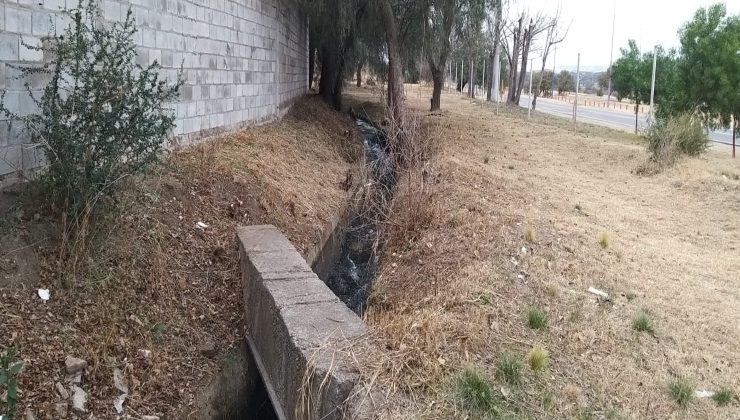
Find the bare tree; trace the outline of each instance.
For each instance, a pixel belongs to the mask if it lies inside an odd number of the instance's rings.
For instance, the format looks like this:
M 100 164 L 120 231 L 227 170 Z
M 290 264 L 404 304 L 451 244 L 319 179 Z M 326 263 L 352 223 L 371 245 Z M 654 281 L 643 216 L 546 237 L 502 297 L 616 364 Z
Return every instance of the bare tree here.
M 560 26 L 560 9 L 558 9 L 556 15 L 550 19 L 549 24 L 546 30 L 546 37 L 542 52 L 542 66 L 540 72 L 539 82 L 537 84 L 538 88 L 542 86 L 547 58 L 553 46 L 563 41 L 566 37 L 569 30 L 569 26 L 563 30 Z M 540 92 L 540 89 L 536 89 L 532 101 L 532 109 L 536 109 L 536 104 L 537 98 Z
M 502 46 L 507 55 L 510 70 L 509 75 L 509 90 L 507 98 L 507 103 L 515 104 L 516 90 L 515 86 L 518 86 L 518 78 L 519 76 L 517 71 L 521 49 L 522 30 L 525 17 L 525 13 L 522 13 L 516 21 L 504 26 L 504 30 L 506 42 L 502 44 Z
M 527 13 L 523 11 L 515 22 L 506 26 L 507 42 L 503 44 L 504 50 L 506 51 L 511 71 L 509 77 L 509 93 L 506 101 L 511 104 L 518 104 L 525 81 L 526 77 L 529 54 L 536 37 L 550 28 L 551 21 L 546 16 L 540 13 L 530 18 L 528 24 L 524 27 L 524 23 L 527 19 Z M 519 60 L 521 56 L 521 68 L 519 68 Z M 511 45 L 509 45 L 509 36 L 511 41 Z

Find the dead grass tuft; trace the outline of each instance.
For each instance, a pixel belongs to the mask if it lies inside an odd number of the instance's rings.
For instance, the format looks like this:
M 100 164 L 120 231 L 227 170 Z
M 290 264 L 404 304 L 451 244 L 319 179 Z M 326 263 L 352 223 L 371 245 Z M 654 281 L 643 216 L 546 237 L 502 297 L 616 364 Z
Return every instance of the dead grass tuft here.
M 527 360 L 529 365 L 532 370 L 536 372 L 541 372 L 548 368 L 549 363 L 549 359 L 548 352 L 539 346 L 534 346 L 530 352 L 529 352 Z
M 535 241 L 535 235 L 534 230 L 531 226 L 527 226 L 524 231 L 524 240 L 530 243 L 534 243 Z

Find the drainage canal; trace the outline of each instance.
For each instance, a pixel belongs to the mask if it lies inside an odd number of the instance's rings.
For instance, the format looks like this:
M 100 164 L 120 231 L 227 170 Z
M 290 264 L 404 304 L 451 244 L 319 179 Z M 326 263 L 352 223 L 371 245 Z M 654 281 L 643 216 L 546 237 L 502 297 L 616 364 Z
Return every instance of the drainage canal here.
M 379 251 L 378 221 L 383 217 L 385 206 L 391 199 L 396 183 L 395 168 L 389 156 L 386 138 L 381 129 L 368 120 L 359 117 L 355 122 L 363 137 L 367 177 L 362 204 L 353 203 L 348 218 L 334 230 L 339 245 L 319 258 L 326 258 L 327 265 L 319 275 L 336 295 L 352 310 L 360 316 L 366 308 L 368 295 L 375 275 Z M 249 349 L 245 344 L 240 350 L 238 363 L 224 370 L 213 380 L 209 390 L 203 397 L 198 417 L 214 420 L 232 420 L 251 419 L 270 420 L 279 418 L 269 398 L 267 389 Z
M 356 123 L 363 137 L 364 151 L 366 163 L 367 182 L 361 204 L 354 203 L 348 225 L 345 229 L 340 248 L 335 257 L 326 282 L 330 289 L 352 310 L 360 316 L 364 312 L 377 265 L 380 245 L 378 233 L 378 221 L 382 219 L 386 205 L 391 199 L 396 182 L 396 172 L 392 160 L 389 156 L 387 140 L 382 130 L 366 119 L 357 118 Z

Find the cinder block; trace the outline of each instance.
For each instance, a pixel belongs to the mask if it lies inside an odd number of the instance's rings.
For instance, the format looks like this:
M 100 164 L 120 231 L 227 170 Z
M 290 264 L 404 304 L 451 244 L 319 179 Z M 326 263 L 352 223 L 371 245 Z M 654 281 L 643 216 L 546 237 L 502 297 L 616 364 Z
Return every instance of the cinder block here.
M 19 59 L 22 61 L 42 61 L 44 55 L 43 51 L 33 47 L 40 47 L 42 43 L 40 38 L 29 36 L 22 36 L 21 39 L 19 53 Z
M 30 10 L 17 8 L 6 5 L 5 8 L 5 23 L 6 27 L 5 30 L 9 32 L 20 33 L 29 33 L 32 26 L 32 14 Z
M 5 33 L 0 33 L 0 60 L 5 61 L 17 61 L 19 56 L 19 36 L 15 34 Z
M 115 1 L 109 0 L 105 0 L 103 3 L 103 17 L 107 19 L 116 22 L 121 22 L 126 15 L 121 13 L 122 8 L 121 4 Z M 126 9 L 124 13 L 128 12 L 128 9 Z
M 149 48 L 156 48 L 156 31 L 148 28 L 139 28 L 142 35 L 142 46 Z

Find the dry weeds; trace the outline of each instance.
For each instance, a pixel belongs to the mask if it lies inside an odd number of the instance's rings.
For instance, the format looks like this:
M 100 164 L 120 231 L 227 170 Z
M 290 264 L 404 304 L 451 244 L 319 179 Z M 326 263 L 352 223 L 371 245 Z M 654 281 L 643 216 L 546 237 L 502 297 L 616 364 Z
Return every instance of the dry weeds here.
M 388 353 L 389 396 L 396 392 L 414 402 L 405 412 L 407 418 L 459 418 L 454 399 L 454 378 L 473 363 L 485 377 L 495 378 L 496 355 L 506 351 L 525 355 L 537 345 L 550 353 L 547 375 L 527 374 L 519 390 L 496 394 L 518 415 L 539 418 L 620 415 L 630 418 L 740 418 L 738 404 L 720 407 L 705 399 L 679 410 L 663 389 L 673 376 L 689 376 L 700 388 L 740 387 L 737 361 L 740 356 L 739 304 L 740 183 L 720 174 L 737 171 L 723 148 L 712 150 L 704 157 L 683 160 L 666 172 L 645 179 L 629 172 L 644 159 L 644 148 L 634 136 L 596 127 L 579 129 L 579 135 L 570 134 L 568 124 L 536 114 L 530 123 L 521 119 L 522 111 L 503 107 L 496 117 L 493 108 L 455 95 L 444 94 L 442 113 L 423 114 L 425 119 L 443 119 L 443 143 L 435 168 L 440 180 L 435 189 L 439 210 L 433 222 L 411 241 L 390 242 L 380 266 L 373 301 L 364 317 Z M 660 328 L 656 336 L 634 334 L 630 324 L 635 312 L 648 306 Z M 548 330 L 532 331 L 521 320 L 521 314 L 531 305 L 541 306 L 552 319 Z M 607 291 L 612 299 L 605 303 L 585 291 L 590 286 Z M 606 250 L 593 243 L 605 230 L 613 234 Z M 538 233 L 536 242 L 528 243 L 521 233 L 526 224 Z M 427 103 L 410 94 L 409 102 L 424 110 Z M 368 101 L 369 95 L 356 91 L 352 94 Z M 490 297 L 490 305 L 478 298 L 483 295 Z
M 158 415 L 164 418 L 191 418 L 195 395 L 221 365 L 224 356 L 243 338 L 242 295 L 235 235 L 235 225 L 273 223 L 281 229 L 304 255 L 319 241 L 322 229 L 345 203 L 352 165 L 361 144 L 350 119 L 329 109 L 316 98 L 302 99 L 282 121 L 242 131 L 175 154 L 150 177 L 136 182 L 120 199 L 122 208 L 104 220 L 96 220 L 93 249 L 86 259 L 77 287 L 62 289 L 57 275 L 66 269 L 57 265 L 52 243 L 33 247 L 37 255 L 45 256 L 43 269 L 1 288 L 0 315 L 2 347 L 16 347 L 26 367 L 19 379 L 19 412 L 31 407 L 37 418 L 57 418 L 52 405 L 60 400 L 54 390 L 54 382 L 64 380 L 63 363 L 66 355 L 87 359 L 89 366 L 84 382 L 91 398 L 87 408 L 99 419 L 115 417 L 112 405 L 117 393 L 113 387 L 111 373 L 114 367 L 123 369 L 131 389 L 123 413 L 139 419 L 142 415 Z M 50 287 L 51 299 L 44 305 L 36 295 L 37 287 Z M 147 360 L 138 355 L 138 349 L 150 349 L 153 355 Z M 33 225 L 33 212 L 26 211 L 25 224 Z M 196 222 L 204 222 L 208 228 L 196 229 Z M 212 346 L 214 352 L 201 350 Z

